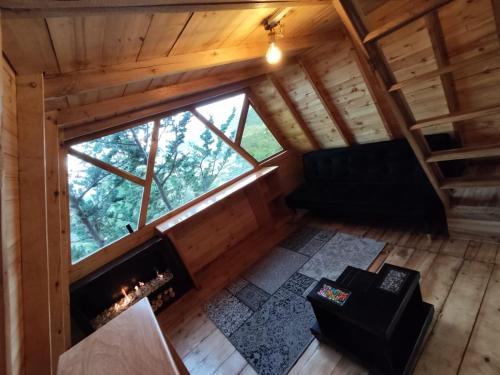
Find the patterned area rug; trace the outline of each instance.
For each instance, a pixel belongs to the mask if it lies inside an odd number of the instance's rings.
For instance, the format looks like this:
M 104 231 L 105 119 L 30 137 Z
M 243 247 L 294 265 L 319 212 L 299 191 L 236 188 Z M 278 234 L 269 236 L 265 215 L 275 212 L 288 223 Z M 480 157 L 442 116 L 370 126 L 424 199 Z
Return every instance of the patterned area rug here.
M 305 226 L 295 232 L 287 238 L 267 256 L 255 265 L 238 280 L 216 295 L 205 307 L 206 314 L 233 344 L 236 348 L 260 375 L 282 375 L 288 372 L 312 340 L 310 329 L 315 320 L 312 308 L 305 298 L 322 276 L 335 280 L 347 265 L 367 269 L 384 247 L 384 243 L 354 236 Z

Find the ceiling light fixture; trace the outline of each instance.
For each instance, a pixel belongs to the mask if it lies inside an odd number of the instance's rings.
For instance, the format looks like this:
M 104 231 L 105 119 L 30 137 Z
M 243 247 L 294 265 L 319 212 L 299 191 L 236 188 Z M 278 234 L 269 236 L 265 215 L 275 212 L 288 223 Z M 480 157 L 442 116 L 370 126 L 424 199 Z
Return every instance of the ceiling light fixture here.
M 266 53 L 266 59 L 268 63 L 273 65 L 277 64 L 281 61 L 283 54 L 281 50 L 278 46 L 276 42 L 277 37 L 283 37 L 282 29 L 282 25 L 278 22 L 272 25 L 266 25 L 266 29 L 270 33 L 268 34 L 269 38 L 269 46 Z M 278 28 L 278 31 L 275 30 Z

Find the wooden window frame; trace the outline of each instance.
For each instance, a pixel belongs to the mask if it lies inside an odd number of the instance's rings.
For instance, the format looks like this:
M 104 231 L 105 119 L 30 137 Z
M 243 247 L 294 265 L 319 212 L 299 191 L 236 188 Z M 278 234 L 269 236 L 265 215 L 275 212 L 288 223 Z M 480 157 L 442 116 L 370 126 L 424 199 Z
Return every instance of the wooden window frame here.
M 70 282 L 76 281 L 103 265 L 125 253 L 154 235 L 155 227 L 162 222 L 204 200 L 261 168 L 264 163 L 273 158 L 283 155 L 287 150 L 280 138 L 272 128 L 268 119 L 256 105 L 251 90 L 239 89 L 186 105 L 116 127 L 70 140 L 61 144 L 61 150 L 65 157 L 71 155 L 84 161 L 143 187 L 143 191 L 137 228 L 133 233 L 127 234 L 74 263 L 70 263 Z M 154 166 L 158 144 L 158 135 L 161 118 L 174 116 L 183 112 L 189 112 L 195 117 L 207 128 L 239 155 L 252 165 L 250 170 L 182 205 L 146 224 Z M 94 140 L 142 125 L 149 122 L 153 122 L 153 131 L 151 137 L 151 146 L 147 161 L 146 178 L 142 179 L 125 171 L 80 152 L 70 147 L 78 144 Z M 282 150 L 259 162 L 240 146 L 250 105 L 255 110 L 278 143 Z M 230 139 L 195 108 L 219 101 L 244 93 L 245 98 L 241 109 L 235 140 Z M 70 210 L 68 202 L 66 209 L 69 214 Z M 66 177 L 66 186 L 70 182 Z

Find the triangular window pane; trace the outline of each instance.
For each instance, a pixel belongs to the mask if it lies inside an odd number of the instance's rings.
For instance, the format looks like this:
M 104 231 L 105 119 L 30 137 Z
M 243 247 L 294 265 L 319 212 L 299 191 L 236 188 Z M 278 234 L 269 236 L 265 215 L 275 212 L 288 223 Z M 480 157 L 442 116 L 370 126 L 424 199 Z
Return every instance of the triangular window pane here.
M 250 105 L 241 141 L 241 147 L 243 148 L 258 161 L 262 161 L 283 150 L 281 146 L 267 127 L 261 118 L 254 109 Z
M 196 107 L 196 110 L 200 113 L 220 130 L 230 139 L 234 141 L 245 97 L 245 94 L 240 94 L 228 98 L 212 102 L 202 106 Z
M 76 150 L 123 170 L 142 178 L 146 177 L 147 161 L 149 152 L 152 129 L 153 129 L 153 121 L 142 125 L 93 140 L 72 146 Z
M 189 112 L 183 112 L 176 115 L 163 118 L 160 122 L 158 149 L 155 161 L 154 175 L 147 215 L 147 221 L 150 222 L 183 205 L 197 197 L 244 173 L 252 168 L 250 164 L 220 139 L 206 128 L 207 127 Z
M 143 191 L 142 187 L 83 161 L 68 154 L 68 182 L 70 202 L 71 248 L 71 259 L 73 264 L 94 253 L 103 247 L 125 236 L 129 233 L 126 227 L 128 223 L 136 231 L 139 216 L 140 204 Z

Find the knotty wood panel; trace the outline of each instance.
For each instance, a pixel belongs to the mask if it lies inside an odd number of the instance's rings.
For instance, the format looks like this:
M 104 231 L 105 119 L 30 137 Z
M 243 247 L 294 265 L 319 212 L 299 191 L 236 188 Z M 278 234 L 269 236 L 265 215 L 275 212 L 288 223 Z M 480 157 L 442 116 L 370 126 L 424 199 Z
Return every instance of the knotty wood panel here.
M 379 44 L 388 62 L 396 77 L 397 81 L 405 80 L 436 69 L 437 67 L 431 42 L 425 23 L 424 19 L 419 19 L 381 40 Z M 407 87 L 402 90 L 405 97 L 416 120 L 445 114 L 449 113 L 443 88 L 439 78 L 423 81 L 418 84 Z M 451 124 L 441 125 L 442 126 L 427 129 L 423 132 L 427 134 L 452 131 Z
M 2 128 L 1 147 L 2 166 L 1 187 L 1 228 L 2 250 L 1 254 L 3 267 L 3 282 L 5 305 L 6 359 L 7 375 L 22 373 L 23 363 L 23 322 L 22 299 L 20 237 L 18 158 L 18 151 L 17 142 L 18 136 L 17 127 L 16 84 L 15 75 L 5 61 L 2 65 L 2 78 L 3 92 L 1 124 Z
M 447 44 L 451 63 L 459 62 L 471 57 L 492 51 L 500 47 L 490 0 L 479 0 L 471 2 L 463 0 L 456 0 L 440 10 L 440 18 L 442 23 L 445 40 Z M 497 92 L 500 84 L 500 57 L 489 60 L 485 63 L 458 70 L 454 75 L 456 91 L 461 107 L 474 109 L 499 103 Z M 490 144 L 500 142 L 500 115 L 468 120 L 463 130 L 463 137 L 466 145 Z
M 373 100 L 355 60 L 355 54 L 351 42 L 346 36 L 342 35 L 334 43 L 315 49 L 308 53 L 306 57 L 327 90 L 331 99 L 343 116 L 345 122 L 358 143 L 373 142 L 387 140 L 388 136 Z
M 265 104 L 267 111 L 274 122 L 285 139 L 286 143 L 291 145 L 295 149 L 304 152 L 312 150 L 312 147 L 306 136 L 296 121 L 274 86 L 270 81 L 266 80 L 252 87 L 253 91 L 259 98 L 261 102 Z
M 283 86 L 288 93 L 290 98 L 312 132 L 323 148 L 343 146 L 344 142 L 335 127 L 318 97 L 316 95 L 313 88 L 307 79 L 302 69 L 298 64 L 284 67 L 277 74 Z M 261 87 L 260 94 L 263 98 L 264 102 L 271 106 L 270 110 L 274 117 L 275 112 L 272 108 L 272 91 L 266 91 L 265 87 Z M 308 145 L 307 139 L 303 142 Z

